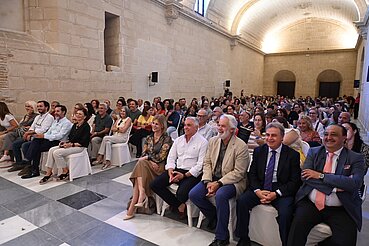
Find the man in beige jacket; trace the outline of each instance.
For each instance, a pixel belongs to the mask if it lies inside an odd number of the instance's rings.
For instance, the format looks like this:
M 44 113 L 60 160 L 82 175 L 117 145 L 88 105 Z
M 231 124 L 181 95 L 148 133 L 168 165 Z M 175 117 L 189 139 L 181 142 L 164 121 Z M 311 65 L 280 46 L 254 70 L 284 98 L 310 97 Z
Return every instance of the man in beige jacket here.
M 229 244 L 229 234 L 228 230 L 229 212 L 229 200 L 242 193 L 246 188 L 246 178 L 245 174 L 250 161 L 247 145 L 242 140 L 235 136 L 235 131 L 237 126 L 237 122 L 234 116 L 228 115 L 222 115 L 219 122 L 218 129 L 218 136 L 211 138 L 209 142 L 208 147 L 203 166 L 203 171 L 202 182 L 198 183 L 190 192 L 189 196 L 191 201 L 199 208 L 209 221 L 209 229 L 215 229 L 215 240 L 208 246 L 221 246 Z M 207 199 L 215 195 L 216 207 Z

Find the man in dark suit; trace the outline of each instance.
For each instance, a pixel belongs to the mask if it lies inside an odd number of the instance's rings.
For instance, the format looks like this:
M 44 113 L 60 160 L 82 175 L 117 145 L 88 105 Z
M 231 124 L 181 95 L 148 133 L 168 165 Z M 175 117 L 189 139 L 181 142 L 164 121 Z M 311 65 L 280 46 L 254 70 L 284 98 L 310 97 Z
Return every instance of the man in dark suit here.
M 305 245 L 310 230 L 317 224 L 323 222 L 330 226 L 332 232 L 332 236 L 325 240 L 326 245 L 346 245 L 344 246 L 356 245 L 357 231 L 361 229 L 362 221 L 361 201 L 358 191 L 363 182 L 364 172 L 364 160 L 362 155 L 351 151 L 344 147 L 347 133 L 346 129 L 338 125 L 332 125 L 326 128 L 324 136 L 324 146 L 312 148 L 309 152 L 303 168 L 302 174 L 303 184 L 296 196 L 297 207 L 295 217 L 292 224 L 289 236 L 288 245 Z
M 282 143 L 284 135 L 284 127 L 279 123 L 272 122 L 266 126 L 266 144 L 255 149 L 253 154 L 253 158 L 248 176 L 250 184 L 248 189 L 240 197 L 237 201 L 237 221 L 236 234 L 240 239 L 237 245 L 250 245 L 250 240 L 248 235 L 249 231 L 249 225 L 250 211 L 254 207 L 260 204 L 269 204 L 276 208 L 278 212 L 277 221 L 279 225 L 279 229 L 281 240 L 283 245 L 287 245 L 287 239 L 292 219 L 293 211 L 294 197 L 301 184 L 300 174 L 301 174 L 299 154 L 295 151 Z

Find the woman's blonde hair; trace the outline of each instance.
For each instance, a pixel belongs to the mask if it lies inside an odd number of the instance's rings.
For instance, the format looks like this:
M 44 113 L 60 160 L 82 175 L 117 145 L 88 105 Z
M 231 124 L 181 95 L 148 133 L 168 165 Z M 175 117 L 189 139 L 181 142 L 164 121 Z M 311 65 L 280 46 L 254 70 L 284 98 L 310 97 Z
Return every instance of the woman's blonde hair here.
M 162 127 L 163 132 L 166 132 L 167 130 L 167 120 L 165 116 L 161 114 L 158 114 L 154 116 L 154 120 L 153 121 L 157 120 Z
M 34 113 L 37 113 L 37 103 L 34 101 L 27 101 L 26 100 L 25 105 L 28 105 L 32 107 L 34 111 Z
M 305 120 L 307 124 L 308 130 L 310 131 L 314 131 L 314 130 L 311 119 L 310 118 L 310 117 L 303 115 L 303 117 L 302 115 L 298 121 L 298 122 L 302 122 L 300 121 Z

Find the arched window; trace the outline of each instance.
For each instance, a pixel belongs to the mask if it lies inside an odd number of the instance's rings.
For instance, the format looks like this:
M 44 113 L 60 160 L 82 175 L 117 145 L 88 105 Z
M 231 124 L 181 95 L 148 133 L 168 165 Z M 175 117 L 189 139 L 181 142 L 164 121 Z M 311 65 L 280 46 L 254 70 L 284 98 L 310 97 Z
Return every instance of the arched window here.
M 196 12 L 201 15 L 204 16 L 206 15 L 206 13 L 210 0 L 196 0 L 196 2 L 194 8 L 195 12 Z

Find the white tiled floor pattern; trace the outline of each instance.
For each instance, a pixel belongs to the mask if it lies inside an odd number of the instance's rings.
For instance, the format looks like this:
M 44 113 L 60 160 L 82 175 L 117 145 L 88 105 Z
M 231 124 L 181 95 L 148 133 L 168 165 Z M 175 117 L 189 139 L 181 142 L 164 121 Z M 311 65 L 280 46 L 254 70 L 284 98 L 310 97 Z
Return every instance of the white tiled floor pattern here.
M 3 168 L 4 169 L 0 169 L 0 176 L 12 182 L 22 186 L 26 188 L 35 192 L 40 192 L 66 183 L 63 181 L 59 182 L 54 180 L 43 185 L 40 185 L 39 182 L 43 176 L 42 173 L 39 178 L 23 179 L 22 180 L 20 176 L 17 175 L 19 171 L 13 172 L 6 172 L 8 171 L 6 170 L 10 168 Z M 93 166 L 92 168 L 92 172 L 93 174 L 101 172 L 101 165 L 97 165 L 99 166 Z
M 127 221 L 122 220 L 127 211 L 125 211 L 106 220 L 105 222 L 111 225 L 144 239 L 159 245 L 183 245 L 187 244 L 195 246 L 198 245 L 205 245 L 211 242 L 215 235 L 195 227 L 189 228 L 187 225 L 168 218 L 159 216 L 155 214 L 151 216 L 143 215 L 137 215 L 134 219 Z M 18 216 L 13 216 L 13 217 L 0 221 L 0 244 L 11 240 L 38 228 L 38 227 Z M 16 174 L 19 172 L 7 172 L 5 168 L 0 171 L 0 176 L 5 178 L 26 188 L 36 192 L 44 191 L 50 188 L 66 183 L 53 181 L 43 185 L 38 184 L 39 179 L 37 178 L 23 180 Z M 112 180 L 117 182 L 131 186 L 132 184 L 129 178 L 131 173 L 129 173 Z M 100 165 L 92 167 L 94 173 L 100 172 Z M 64 242 L 63 246 L 69 245 Z
M 7 219 L 0 221 L 0 244 L 4 243 L 18 237 L 38 228 L 38 227 L 34 225 L 28 221 L 24 219 L 19 216 L 14 216 Z

